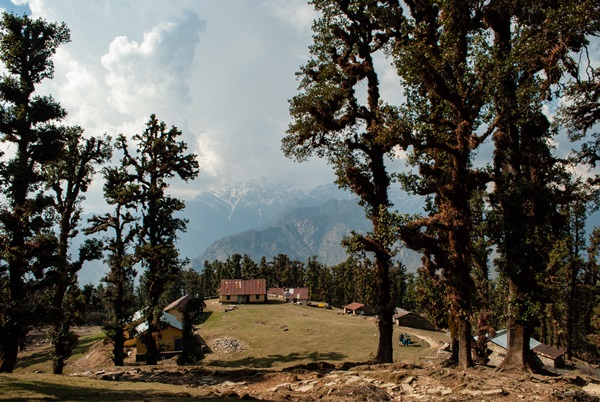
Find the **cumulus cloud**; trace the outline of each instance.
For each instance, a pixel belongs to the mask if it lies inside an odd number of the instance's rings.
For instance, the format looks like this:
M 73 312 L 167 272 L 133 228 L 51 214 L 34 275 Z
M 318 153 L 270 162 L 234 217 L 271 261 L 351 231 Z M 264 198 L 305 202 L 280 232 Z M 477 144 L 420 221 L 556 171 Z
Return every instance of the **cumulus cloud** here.
M 316 16 L 316 13 L 312 6 L 304 2 L 300 2 L 293 0 L 264 0 L 260 5 L 264 8 L 274 17 L 280 20 L 284 24 L 288 25 L 298 32 L 304 31 L 311 27 L 313 21 Z
M 167 115 L 180 109 L 190 102 L 188 83 L 200 32 L 204 30 L 206 24 L 195 12 L 187 11 L 182 16 L 160 24 L 145 33 L 141 43 L 123 36 L 116 37 L 110 45 L 107 53 L 101 57 L 101 62 L 108 72 L 106 82 L 109 87 L 109 103 L 116 111 L 132 116 L 147 115 L 155 109 L 168 110 Z

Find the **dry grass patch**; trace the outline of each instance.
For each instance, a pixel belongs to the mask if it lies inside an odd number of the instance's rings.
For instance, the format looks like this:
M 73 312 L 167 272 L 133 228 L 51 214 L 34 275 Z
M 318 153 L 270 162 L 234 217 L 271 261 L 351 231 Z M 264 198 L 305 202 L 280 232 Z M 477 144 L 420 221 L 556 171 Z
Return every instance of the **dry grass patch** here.
M 280 368 L 317 361 L 346 362 L 363 362 L 371 360 L 377 350 L 379 335 L 375 318 L 344 315 L 341 310 L 327 310 L 273 301 L 267 304 L 247 305 L 239 305 L 238 309 L 225 313 L 226 305 L 220 305 L 217 300 L 207 300 L 208 318 L 200 327 L 201 334 L 209 346 L 213 340 L 229 337 L 237 339 L 248 347 L 243 351 L 225 353 L 221 352 L 207 355 L 203 364 L 227 367 Z M 403 361 L 412 360 L 435 353 L 427 342 L 411 329 L 396 327 L 394 337 L 394 355 L 396 360 Z M 408 347 L 398 347 L 396 340 L 401 332 L 408 332 L 418 344 Z

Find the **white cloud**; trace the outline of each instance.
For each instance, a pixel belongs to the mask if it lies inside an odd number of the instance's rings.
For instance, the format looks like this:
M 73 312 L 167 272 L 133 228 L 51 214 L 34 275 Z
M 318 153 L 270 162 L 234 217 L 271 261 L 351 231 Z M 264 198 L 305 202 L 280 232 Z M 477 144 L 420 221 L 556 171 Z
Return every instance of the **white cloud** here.
M 109 103 L 118 112 L 132 116 L 147 115 L 158 109 L 173 112 L 181 110 L 191 101 L 187 83 L 190 75 L 196 47 L 204 24 L 195 13 L 188 11 L 180 18 L 160 24 L 143 34 L 143 39 L 141 43 L 123 36 L 116 37 L 109 46 L 108 52 L 101 57 L 101 63 L 107 70 L 106 82 L 109 87 Z
M 313 7 L 305 2 L 300 2 L 293 0 L 264 0 L 261 4 L 272 16 L 280 20 L 284 24 L 288 25 L 298 32 L 302 32 L 310 28 L 314 19 L 317 15 Z

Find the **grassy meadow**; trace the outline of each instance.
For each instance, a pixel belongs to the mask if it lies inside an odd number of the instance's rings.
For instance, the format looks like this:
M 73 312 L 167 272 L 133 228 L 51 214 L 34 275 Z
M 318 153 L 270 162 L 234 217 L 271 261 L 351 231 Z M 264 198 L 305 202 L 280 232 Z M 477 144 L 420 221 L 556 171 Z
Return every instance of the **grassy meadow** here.
M 211 354 L 207 355 L 204 362 L 211 365 L 226 367 L 282 368 L 293 365 L 317 361 L 341 362 L 345 361 L 360 362 L 370 361 L 376 353 L 379 339 L 377 325 L 374 317 L 367 317 L 344 315 L 340 309 L 328 310 L 291 304 L 272 300 L 267 304 L 241 305 L 235 310 L 225 313 L 226 305 L 221 305 L 215 300 L 208 300 L 207 305 L 206 321 L 200 325 L 201 335 L 208 343 L 215 338 L 228 337 L 239 339 L 249 348 L 241 352 L 224 355 Z M 447 340 L 444 334 L 433 332 L 394 327 L 394 359 L 400 361 L 411 361 L 421 357 L 435 355 L 437 349 L 429 348 L 431 340 L 440 341 Z M 417 344 L 407 347 L 399 347 L 397 340 L 401 332 L 409 333 Z
M 318 361 L 339 362 L 368 362 L 377 351 L 378 333 L 374 317 L 347 316 L 338 309 L 329 310 L 289 304 L 273 300 L 267 304 L 253 305 L 239 305 L 235 310 L 225 313 L 226 305 L 222 305 L 216 300 L 209 300 L 202 322 L 198 327 L 204 340 L 209 343 L 220 338 L 233 338 L 239 340 L 247 349 L 237 352 L 207 354 L 200 366 L 231 368 L 252 368 L 275 371 L 291 366 Z M 172 401 L 189 400 L 190 395 L 200 401 L 205 400 L 198 389 L 186 388 L 184 393 L 180 386 L 167 384 L 119 381 L 100 381 L 84 377 L 74 377 L 69 375 L 83 370 L 79 363 L 89 354 L 89 348 L 105 337 L 99 327 L 76 328 L 80 336 L 78 347 L 65 368 L 65 374 L 60 376 L 52 375 L 49 343 L 36 343 L 20 354 L 17 367 L 13 374 L 0 374 L 0 400 L 23 401 L 61 400 L 76 401 L 146 401 L 151 400 Z M 423 357 L 435 355 L 437 349 L 429 344 L 446 341 L 446 334 L 434 332 L 394 327 L 394 357 L 396 361 L 411 362 Z M 410 334 L 416 344 L 409 347 L 399 347 L 397 340 L 401 332 Z M 112 367 L 96 367 L 109 371 Z M 174 364 L 173 360 L 165 363 Z

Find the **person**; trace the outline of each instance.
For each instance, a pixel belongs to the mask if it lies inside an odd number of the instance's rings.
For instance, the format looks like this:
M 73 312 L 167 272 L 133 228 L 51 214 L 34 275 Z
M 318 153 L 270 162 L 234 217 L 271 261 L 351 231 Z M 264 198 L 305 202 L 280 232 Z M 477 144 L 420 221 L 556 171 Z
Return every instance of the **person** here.
M 404 333 L 400 334 L 399 338 L 400 346 L 403 346 L 404 344 L 404 334 L 402 334 Z

